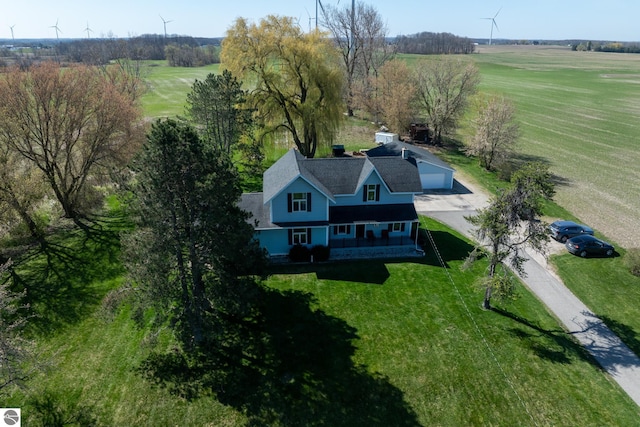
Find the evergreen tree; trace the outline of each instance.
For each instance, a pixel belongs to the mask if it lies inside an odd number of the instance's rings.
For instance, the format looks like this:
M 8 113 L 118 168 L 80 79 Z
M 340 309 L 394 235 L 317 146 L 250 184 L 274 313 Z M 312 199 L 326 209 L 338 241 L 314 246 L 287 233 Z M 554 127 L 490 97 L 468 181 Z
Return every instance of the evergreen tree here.
M 264 262 L 264 256 L 253 238 L 254 228 L 247 222 L 248 214 L 238 208 L 237 202 L 241 194 L 237 173 L 226 153 L 203 141 L 191 125 L 170 120 L 156 122 L 149 133 L 146 144 L 134 163 L 135 176 L 131 190 L 134 198 L 132 202 L 138 226 L 136 231 L 125 238 L 125 260 L 131 279 L 143 292 L 145 301 L 156 307 L 158 315 L 170 320 L 186 349 L 206 343 L 221 328 L 220 319 L 244 318 L 245 311 L 250 309 L 245 300 L 255 285 L 252 274 L 260 272 Z

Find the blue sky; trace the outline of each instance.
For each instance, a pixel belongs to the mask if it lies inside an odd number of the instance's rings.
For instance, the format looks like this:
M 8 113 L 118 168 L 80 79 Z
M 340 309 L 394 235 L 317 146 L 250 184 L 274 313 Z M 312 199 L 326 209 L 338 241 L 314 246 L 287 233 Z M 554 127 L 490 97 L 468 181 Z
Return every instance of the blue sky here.
M 118 0 L 102 1 L 88 0 L 0 0 L 0 38 L 11 38 L 11 25 L 16 38 L 56 38 L 54 26 L 58 22 L 61 38 L 87 37 L 86 27 L 90 27 L 92 37 L 108 36 L 125 37 L 152 33 L 163 34 L 162 16 L 166 20 L 168 33 L 204 37 L 222 36 L 235 19 L 241 16 L 256 22 L 268 14 L 286 15 L 299 19 L 300 26 L 306 30 L 314 23 L 316 0 Z M 493 38 L 524 39 L 585 39 L 621 41 L 640 41 L 640 0 L 634 0 L 496 0 L 370 0 L 364 2 L 375 7 L 384 19 L 391 36 L 427 31 L 452 33 L 460 36 L 489 38 L 492 21 L 481 18 L 492 17 L 500 10 L 496 20 L 498 27 L 493 34 Z M 324 5 L 336 5 L 338 0 L 323 0 Z M 350 4 L 350 0 L 341 0 L 339 6 Z

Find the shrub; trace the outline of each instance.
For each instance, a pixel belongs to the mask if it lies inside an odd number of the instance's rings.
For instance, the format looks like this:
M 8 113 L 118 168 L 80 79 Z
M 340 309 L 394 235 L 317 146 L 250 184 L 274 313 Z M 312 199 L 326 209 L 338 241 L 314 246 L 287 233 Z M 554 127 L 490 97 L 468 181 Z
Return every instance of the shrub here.
M 311 253 L 309 249 L 305 246 L 299 245 L 294 245 L 289 252 L 289 257 L 290 261 L 295 262 L 309 262 L 311 258 Z
M 640 248 L 630 248 L 626 253 L 623 260 L 625 265 L 630 271 L 634 275 L 640 277 Z
M 496 170 L 499 181 L 500 180 L 507 182 L 511 181 L 512 175 L 517 171 L 518 167 L 513 161 L 505 160 L 496 165 Z
M 317 245 L 311 248 L 311 254 L 313 257 L 314 262 L 321 262 L 326 261 L 329 259 L 330 253 L 330 248 L 326 246 L 322 245 Z

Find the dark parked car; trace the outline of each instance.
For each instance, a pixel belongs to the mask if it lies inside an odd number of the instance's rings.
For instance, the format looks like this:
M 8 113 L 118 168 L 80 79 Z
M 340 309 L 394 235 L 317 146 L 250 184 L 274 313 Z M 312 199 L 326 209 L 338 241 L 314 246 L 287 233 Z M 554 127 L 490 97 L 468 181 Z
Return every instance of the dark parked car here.
M 556 221 L 549 225 L 549 229 L 553 238 L 558 241 L 565 243 L 568 239 L 576 236 L 585 235 L 592 235 L 594 234 L 593 230 L 585 225 L 579 224 L 572 221 L 568 221 L 560 220 L 561 221 Z
M 614 253 L 614 247 L 610 244 L 595 237 L 590 235 L 583 235 L 571 238 L 567 240 L 565 246 L 570 253 L 584 257 L 588 255 L 601 255 L 612 256 Z

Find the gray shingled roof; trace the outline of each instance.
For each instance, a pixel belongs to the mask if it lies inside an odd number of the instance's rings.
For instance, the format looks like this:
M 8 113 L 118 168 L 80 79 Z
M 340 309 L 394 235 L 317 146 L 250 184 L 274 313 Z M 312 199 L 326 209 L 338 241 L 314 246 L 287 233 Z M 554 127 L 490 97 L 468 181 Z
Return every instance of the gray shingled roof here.
M 400 141 L 396 141 L 378 146 L 378 147 L 367 150 L 366 153 L 368 157 L 387 157 L 391 156 L 396 157 L 401 157 L 403 148 L 407 149 L 409 158 L 413 158 L 419 160 L 444 168 L 454 171 L 452 167 L 432 153 L 427 150 L 414 145 L 405 143 Z
M 332 197 L 337 194 L 354 194 L 358 187 L 359 178 L 364 164 L 364 158 L 339 157 L 341 158 L 302 159 L 303 168 L 310 174 L 325 185 Z
M 369 159 L 381 176 L 389 189 L 393 192 L 407 192 L 422 193 L 422 187 L 418 171 L 415 163 L 398 157 L 378 157 Z
M 408 193 L 421 193 L 422 189 L 418 172 L 414 163 L 395 157 L 380 157 L 376 158 L 360 157 L 348 157 L 313 159 L 306 159 L 297 151 L 293 149 L 288 152 L 266 171 L 264 175 L 264 188 L 263 203 L 266 203 L 278 194 L 294 180 L 299 177 L 303 178 L 332 200 L 335 195 L 346 194 L 355 194 L 361 187 L 364 181 L 376 170 L 391 192 Z
M 270 228 L 272 225 L 270 219 L 270 214 L 269 209 L 266 209 L 263 200 L 263 193 L 243 193 L 238 203 L 239 208 L 253 215 L 246 221 L 253 225 L 254 225 L 257 220 L 257 229 L 264 228 Z

